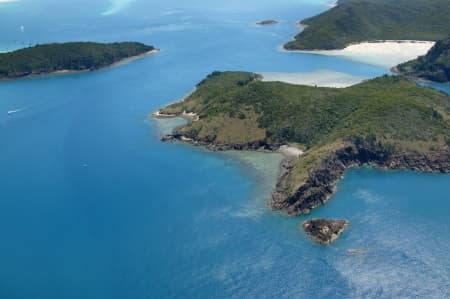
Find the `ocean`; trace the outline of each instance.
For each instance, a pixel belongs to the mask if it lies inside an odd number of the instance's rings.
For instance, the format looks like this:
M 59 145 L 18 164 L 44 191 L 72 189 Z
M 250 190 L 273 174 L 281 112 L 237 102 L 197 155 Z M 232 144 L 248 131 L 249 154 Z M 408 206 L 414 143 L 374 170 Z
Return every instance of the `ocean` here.
M 0 82 L 0 299 L 120 298 L 450 298 L 450 175 L 431 175 L 408 172 L 386 172 L 366 167 L 349 171 L 331 201 L 307 217 L 290 218 L 267 209 L 266 201 L 274 187 L 281 156 L 277 154 L 231 152 L 216 153 L 187 145 L 161 143 L 159 138 L 183 120 L 149 120 L 149 114 L 191 92 L 196 84 L 214 70 L 243 70 L 259 72 L 306 72 L 328 70 L 369 78 L 389 73 L 388 69 L 333 57 L 281 52 L 278 48 L 298 32 L 295 22 L 328 9 L 327 2 L 318 0 L 242 1 L 233 0 L 220 4 L 205 0 L 127 1 L 89 1 L 21 0 L 0 3 L 0 52 L 39 43 L 80 40 L 106 42 L 132 40 L 157 46 L 162 52 L 127 64 L 97 72 Z M 310 217 L 346 218 L 352 222 L 347 230 L 333 246 L 325 247 L 313 243 L 299 228 L 299 223 Z M 282 22 L 275 26 L 255 26 L 256 21 L 276 18 Z M 430 84 L 449 93 L 448 85 Z

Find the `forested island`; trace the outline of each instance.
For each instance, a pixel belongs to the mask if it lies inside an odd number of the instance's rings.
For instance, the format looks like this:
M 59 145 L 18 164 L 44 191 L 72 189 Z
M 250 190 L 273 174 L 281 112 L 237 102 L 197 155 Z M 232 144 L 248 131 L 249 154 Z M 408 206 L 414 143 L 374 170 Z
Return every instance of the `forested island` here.
M 300 22 L 306 28 L 297 35 L 294 40 L 284 45 L 286 50 L 314 50 L 319 49 L 323 50 L 340 49 L 344 48 L 350 44 L 367 41 L 392 40 L 421 40 L 434 41 L 446 38 L 450 32 L 450 5 L 448 0 L 339 0 L 338 5 L 319 15 L 304 20 Z
M 192 121 L 185 126 L 177 129 L 170 135 L 163 137 L 165 141 L 178 140 L 208 147 L 213 150 L 276 150 L 287 144 L 304 150 L 302 157 L 285 160 L 276 189 L 268 205 L 275 210 L 283 209 L 288 214 L 293 216 L 310 213 L 311 209 L 326 203 L 334 193 L 336 185 L 348 168 L 367 164 L 384 169 L 395 169 L 450 173 L 450 98 L 447 94 L 419 86 L 412 80 L 399 76 L 386 76 L 373 79 L 344 89 L 314 87 L 275 82 L 262 82 L 258 74 L 243 72 L 214 72 L 197 85 L 196 91 L 183 101 L 172 104 L 158 111 L 157 116 L 190 116 Z
M 28 76 L 49 74 L 58 72 L 95 70 L 103 68 L 126 59 L 135 57 L 156 51 L 155 47 L 135 42 L 106 43 L 83 42 L 70 42 L 66 43 L 56 43 L 40 45 L 0 54 L 0 79 L 14 79 Z
M 438 41 L 432 49 L 424 56 L 422 56 L 417 59 L 398 65 L 393 71 L 407 76 L 429 80 L 439 82 L 450 82 L 450 35 L 446 39 Z

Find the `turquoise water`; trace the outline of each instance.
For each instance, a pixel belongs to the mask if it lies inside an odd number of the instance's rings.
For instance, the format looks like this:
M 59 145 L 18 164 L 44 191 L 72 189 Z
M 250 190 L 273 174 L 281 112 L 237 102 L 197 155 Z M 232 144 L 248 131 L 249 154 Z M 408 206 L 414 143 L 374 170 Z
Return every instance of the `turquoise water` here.
M 187 3 L 180 1 L 78 1 L 22 1 L 0 5 L 0 49 L 12 49 L 32 43 L 75 40 L 96 40 L 101 41 L 134 40 L 153 44 L 162 49 L 159 54 L 122 66 L 98 72 L 0 83 L 0 237 L 0 298 L 272 298 L 397 298 L 412 297 L 441 298 L 450 297 L 450 223 L 449 212 L 450 176 L 382 172 L 367 168 L 349 172 L 339 186 L 339 191 L 329 204 L 316 210 L 312 215 L 350 219 L 352 224 L 342 238 L 331 247 L 324 248 L 311 242 L 298 229 L 298 223 L 305 218 L 287 218 L 281 214 L 267 211 L 265 201 L 274 183 L 279 155 L 214 153 L 184 145 L 160 143 L 158 138 L 173 125 L 149 120 L 147 114 L 190 92 L 195 84 L 213 70 L 285 71 L 289 72 L 328 69 L 368 77 L 384 74 L 389 70 L 330 57 L 282 53 L 276 48 L 298 31 L 293 22 L 327 9 L 323 1 L 230 1 L 220 4 L 197 0 Z M 268 18 L 283 20 L 278 26 L 258 27 L 251 23 Z M 358 249 L 362 254 L 351 254 L 351 249 Z

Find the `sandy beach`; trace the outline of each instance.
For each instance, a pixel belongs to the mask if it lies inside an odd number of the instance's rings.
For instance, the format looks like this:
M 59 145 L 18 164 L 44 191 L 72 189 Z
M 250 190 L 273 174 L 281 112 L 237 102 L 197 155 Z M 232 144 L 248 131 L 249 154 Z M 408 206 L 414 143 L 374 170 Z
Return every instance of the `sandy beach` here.
M 292 51 L 287 52 L 293 52 L 314 54 L 336 56 L 351 60 L 368 64 L 390 68 L 404 62 L 414 59 L 427 53 L 435 43 L 430 41 L 380 41 L 357 43 L 340 50 L 332 50 Z
M 359 83 L 369 78 L 364 77 L 356 76 L 344 73 L 337 72 L 330 70 L 318 70 L 318 71 L 298 73 L 267 72 L 258 73 L 263 76 L 262 80 L 267 82 L 276 81 L 294 84 L 314 86 L 325 87 L 345 88 Z
M 285 145 L 284 145 L 279 148 L 279 152 L 288 158 L 297 158 L 302 155 L 304 154 L 304 152 L 298 148 L 293 146 Z
M 187 113 L 186 111 L 183 111 L 183 113 L 179 115 L 173 114 L 164 114 L 159 110 L 150 115 L 151 118 L 165 119 L 166 118 L 174 118 L 178 117 L 186 119 L 189 121 L 190 121 L 194 122 L 199 120 L 199 116 L 195 113 L 191 112 Z

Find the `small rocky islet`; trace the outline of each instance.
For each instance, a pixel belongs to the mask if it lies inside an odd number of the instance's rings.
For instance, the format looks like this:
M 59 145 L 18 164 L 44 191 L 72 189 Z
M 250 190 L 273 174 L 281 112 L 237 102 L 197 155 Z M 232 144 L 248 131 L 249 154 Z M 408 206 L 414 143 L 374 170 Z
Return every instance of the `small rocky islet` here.
M 262 26 L 275 25 L 279 23 L 279 21 L 271 19 L 267 20 L 265 20 L 255 23 L 258 25 Z
M 310 219 L 301 223 L 301 227 L 308 236 L 313 240 L 323 245 L 328 245 L 337 240 L 344 231 L 349 225 L 349 221 L 345 220 L 321 219 Z

